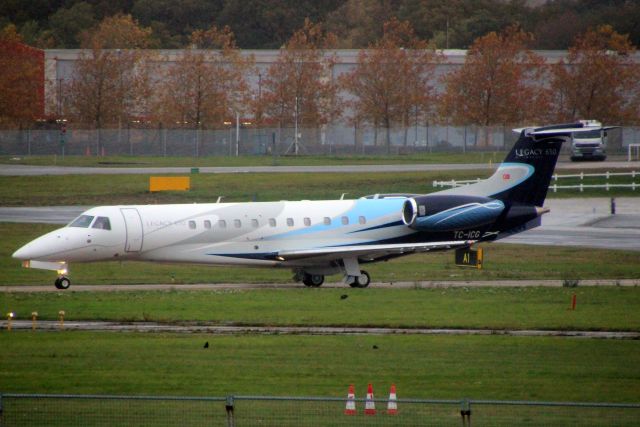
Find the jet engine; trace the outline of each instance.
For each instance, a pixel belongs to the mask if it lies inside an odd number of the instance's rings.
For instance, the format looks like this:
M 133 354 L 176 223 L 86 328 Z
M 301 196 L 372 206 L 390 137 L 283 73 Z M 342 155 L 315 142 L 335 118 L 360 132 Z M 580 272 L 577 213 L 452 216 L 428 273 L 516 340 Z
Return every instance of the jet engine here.
M 503 201 L 481 197 L 436 196 L 422 196 L 424 197 L 409 198 L 403 203 L 402 218 L 404 224 L 416 230 L 434 232 L 442 232 L 480 227 L 495 222 L 505 209 Z

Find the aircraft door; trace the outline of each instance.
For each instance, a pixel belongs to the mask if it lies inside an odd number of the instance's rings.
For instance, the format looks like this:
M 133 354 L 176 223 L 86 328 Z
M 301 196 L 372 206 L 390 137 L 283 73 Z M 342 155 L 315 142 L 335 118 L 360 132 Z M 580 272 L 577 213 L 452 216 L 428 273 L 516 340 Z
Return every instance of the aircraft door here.
M 126 233 L 125 252 L 138 252 L 142 249 L 143 239 L 142 221 L 139 212 L 134 208 L 120 208 L 125 221 Z

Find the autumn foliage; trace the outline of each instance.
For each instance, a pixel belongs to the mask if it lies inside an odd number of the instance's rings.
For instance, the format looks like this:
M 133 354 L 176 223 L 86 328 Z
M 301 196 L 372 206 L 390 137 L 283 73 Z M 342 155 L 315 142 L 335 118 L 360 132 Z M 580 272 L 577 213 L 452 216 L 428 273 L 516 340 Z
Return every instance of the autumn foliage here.
M 616 124 L 640 121 L 637 104 L 640 93 L 636 93 L 635 104 L 633 94 L 638 88 L 640 73 L 639 64 L 634 64 L 630 56 L 635 50 L 626 35 L 617 34 L 610 26 L 603 26 L 579 36 L 569 50 L 567 58 L 554 67 L 552 80 L 553 98 L 552 106 L 556 117 L 562 121 L 571 121 L 583 118 L 597 119 L 605 123 Z
M 29 123 L 44 114 L 44 66 L 43 62 L 44 52 L 24 45 L 14 26 L 9 26 L 0 32 L 0 126 L 12 126 Z
M 415 117 L 423 118 L 429 115 L 434 104 L 435 98 L 432 84 L 434 69 L 439 57 L 425 42 L 418 39 L 409 23 L 393 19 L 384 25 L 384 32 L 381 39 L 359 53 L 357 66 L 352 72 L 344 76 L 342 80 L 343 86 L 353 97 L 349 104 L 353 112 L 351 121 L 356 127 L 365 124 L 372 126 L 376 129 L 380 126 L 384 128 L 386 146 L 390 147 L 390 133 L 393 126 L 404 127 L 406 143 L 406 129 Z
M 337 96 L 338 88 L 332 76 L 332 67 L 334 58 L 325 56 L 325 50 L 335 46 L 335 35 L 325 32 L 319 24 L 315 24 L 306 19 L 304 26 L 294 34 L 281 50 L 278 58 L 267 71 L 267 75 L 262 81 L 262 92 L 257 100 L 255 109 L 259 112 L 259 117 L 276 123 L 278 127 L 293 127 L 297 119 L 298 127 L 317 128 L 338 117 L 341 112 L 341 106 Z
M 98 128 L 108 125 L 119 124 L 120 126 L 132 116 L 143 113 L 150 90 L 148 73 L 146 73 L 144 48 L 148 46 L 150 30 L 140 27 L 130 16 L 116 15 L 101 22 L 97 28 L 83 35 L 83 44 L 85 50 L 77 62 L 73 78 L 66 90 L 65 113 L 77 121 Z
M 464 64 L 460 69 L 449 74 L 445 78 L 446 89 L 441 102 L 441 116 L 455 124 L 484 126 L 520 124 L 530 120 L 537 121 L 546 110 L 547 92 L 540 87 L 540 78 L 546 68 L 542 59 L 526 48 L 527 44 L 531 38 L 530 34 L 524 32 L 517 27 L 511 26 L 501 33 L 492 32 L 476 40 L 469 50 Z
M 228 27 L 221 29 L 213 27 L 205 31 L 195 31 L 192 36 L 193 48 L 185 49 L 173 66 L 166 70 L 161 81 L 156 87 L 156 95 L 154 105 L 154 111 L 156 118 L 169 126 L 179 125 L 194 128 L 212 128 L 221 127 L 224 121 L 230 119 L 243 112 L 248 102 L 247 93 L 248 88 L 244 76 L 252 65 L 252 58 L 243 58 L 235 44 L 233 34 Z

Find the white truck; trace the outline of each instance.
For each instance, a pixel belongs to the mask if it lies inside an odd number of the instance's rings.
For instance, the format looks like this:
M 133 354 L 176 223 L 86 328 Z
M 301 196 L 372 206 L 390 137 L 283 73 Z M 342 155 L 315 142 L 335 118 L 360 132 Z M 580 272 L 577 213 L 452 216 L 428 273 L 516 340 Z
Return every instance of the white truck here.
M 571 140 L 571 161 L 590 160 L 600 160 L 602 161 L 606 159 L 607 128 L 601 128 L 588 132 L 584 132 L 573 134 Z M 588 126 L 601 126 L 600 122 L 593 120 L 581 120 L 580 122 Z

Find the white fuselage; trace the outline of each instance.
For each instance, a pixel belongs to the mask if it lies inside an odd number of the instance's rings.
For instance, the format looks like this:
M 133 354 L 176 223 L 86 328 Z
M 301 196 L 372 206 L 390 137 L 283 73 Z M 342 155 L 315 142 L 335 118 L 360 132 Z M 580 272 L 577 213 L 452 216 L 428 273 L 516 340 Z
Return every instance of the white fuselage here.
M 408 235 L 416 232 L 400 223 L 403 198 L 247 203 L 229 203 L 161 205 L 109 206 L 92 208 L 81 215 L 87 220 L 51 232 L 29 243 L 15 253 L 14 257 L 27 260 L 55 262 L 81 262 L 126 259 L 156 261 L 289 267 L 297 265 L 295 260 L 286 262 L 267 255 L 306 249 L 358 245 Z M 109 229 L 97 228 L 99 218 L 108 218 Z

